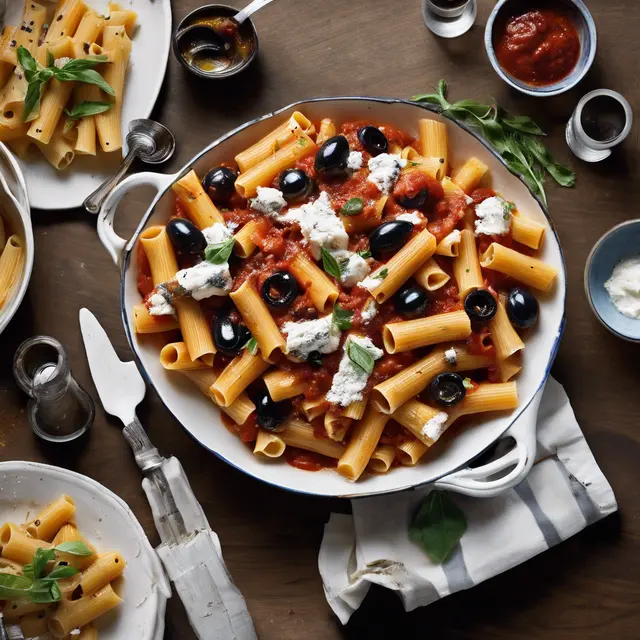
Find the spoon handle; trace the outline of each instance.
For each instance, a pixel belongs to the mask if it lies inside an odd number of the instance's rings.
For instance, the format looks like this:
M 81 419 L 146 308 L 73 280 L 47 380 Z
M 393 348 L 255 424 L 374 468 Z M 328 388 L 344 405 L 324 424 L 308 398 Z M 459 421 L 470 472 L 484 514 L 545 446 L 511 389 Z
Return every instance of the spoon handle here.
M 128 170 L 138 154 L 138 148 L 134 145 L 129 151 L 127 155 L 122 162 L 118 170 L 114 176 L 106 181 L 88 197 L 84 202 L 84 207 L 89 213 L 98 214 L 104 201 L 121 180 Z
M 272 2 L 274 0 L 254 0 L 242 10 L 234 16 L 235 19 L 238 24 L 241 24 L 255 12 L 260 9 Z

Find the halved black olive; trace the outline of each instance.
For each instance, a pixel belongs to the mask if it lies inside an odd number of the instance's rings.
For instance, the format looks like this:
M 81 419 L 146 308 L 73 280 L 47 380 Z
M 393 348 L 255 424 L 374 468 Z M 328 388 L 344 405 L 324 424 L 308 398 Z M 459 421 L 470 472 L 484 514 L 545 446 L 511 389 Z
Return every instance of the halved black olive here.
M 316 154 L 314 166 L 316 171 L 326 177 L 338 177 L 346 175 L 348 157 L 350 152 L 348 141 L 344 136 L 338 135 L 327 140 Z
M 203 179 L 203 187 L 214 202 L 225 203 L 233 193 L 235 189 L 236 174 L 230 169 L 226 167 L 216 167 L 208 172 Z
M 537 321 L 539 313 L 539 303 L 535 296 L 529 291 L 520 287 L 516 287 L 510 291 L 507 301 L 506 310 L 511 323 L 516 327 L 525 329 L 533 326 Z
M 454 406 L 464 399 L 466 392 L 463 379 L 458 373 L 442 373 L 435 376 L 432 380 L 430 384 L 429 390 L 431 397 L 436 404 L 446 407 Z
M 464 309 L 471 320 L 482 323 L 487 323 L 495 317 L 497 310 L 497 302 L 491 293 L 485 289 L 476 289 L 468 294 L 464 302 Z
M 271 307 L 276 309 L 290 306 L 294 299 L 297 297 L 299 290 L 298 284 L 293 275 L 286 271 L 279 271 L 274 273 L 265 280 L 261 289 L 261 295 L 266 304 Z
M 250 332 L 247 327 L 241 324 L 234 323 L 228 315 L 220 315 L 215 318 L 213 329 L 214 342 L 218 351 L 226 355 L 233 357 L 239 355 L 246 344 L 252 337 Z
M 291 404 L 288 401 L 274 402 L 268 392 L 265 388 L 254 394 L 252 398 L 256 406 L 257 424 L 264 429 L 270 431 L 276 430 L 279 425 L 286 420 L 291 410 Z
M 404 314 L 417 314 L 423 312 L 426 308 L 428 301 L 428 295 L 426 290 L 414 282 L 410 281 L 403 285 L 393 297 L 393 303 L 397 312 Z
M 181 218 L 173 218 L 166 224 L 167 233 L 174 248 L 178 253 L 196 255 L 201 254 L 207 246 L 207 242 L 201 230 L 189 220 Z
M 289 202 L 293 202 L 305 199 L 310 195 L 313 188 L 313 182 L 309 176 L 303 171 L 298 169 L 287 169 L 280 175 L 279 182 L 279 187 L 285 199 Z
M 394 220 L 382 224 L 375 229 L 369 236 L 370 246 L 372 257 L 378 260 L 390 254 L 396 253 L 404 244 L 413 229 L 413 224 L 405 220 Z
M 429 192 L 428 188 L 422 188 L 418 191 L 411 194 L 404 192 L 398 195 L 394 195 L 396 202 L 407 209 L 421 209 L 426 203 L 429 196 Z
M 382 153 L 386 153 L 388 149 L 388 142 L 386 137 L 381 130 L 374 126 L 368 125 L 358 130 L 358 137 L 361 143 L 367 152 L 373 156 L 376 156 Z

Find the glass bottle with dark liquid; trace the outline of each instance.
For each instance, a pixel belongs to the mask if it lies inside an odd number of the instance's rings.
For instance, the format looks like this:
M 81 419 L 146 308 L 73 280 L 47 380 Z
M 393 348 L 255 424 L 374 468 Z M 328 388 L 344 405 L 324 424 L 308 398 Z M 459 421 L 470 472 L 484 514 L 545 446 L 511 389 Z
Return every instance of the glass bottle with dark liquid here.
M 474 24 L 477 13 L 476 0 L 422 0 L 422 11 L 426 26 L 434 33 L 440 37 L 449 38 L 457 37 L 467 32 Z
M 596 162 L 604 159 L 610 155 L 612 147 L 617 146 L 626 138 L 630 131 L 632 123 L 632 113 L 630 105 L 623 96 L 618 93 L 604 89 L 589 92 L 580 100 L 566 128 L 566 139 L 569 146 L 575 155 L 581 159 L 590 162 Z

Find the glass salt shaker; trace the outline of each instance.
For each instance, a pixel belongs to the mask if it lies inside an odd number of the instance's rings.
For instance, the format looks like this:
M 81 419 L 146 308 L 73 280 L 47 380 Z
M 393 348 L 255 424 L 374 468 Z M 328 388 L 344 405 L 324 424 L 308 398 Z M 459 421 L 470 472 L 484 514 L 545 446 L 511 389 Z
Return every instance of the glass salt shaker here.
M 599 89 L 587 93 L 579 102 L 566 127 L 566 141 L 572 152 L 579 158 L 588 162 L 600 162 L 611 155 L 611 149 L 619 144 L 627 137 L 631 130 L 633 118 L 632 110 L 627 100 L 619 93 L 606 89 Z
M 473 26 L 477 15 L 477 7 L 476 0 L 422 0 L 422 13 L 426 25 L 434 34 L 444 38 L 454 38 L 463 35 Z
M 72 441 L 80 437 L 90 428 L 95 416 L 95 406 L 93 400 L 77 382 L 71 372 L 66 351 L 58 341 L 48 336 L 37 336 L 27 340 L 20 345 L 14 357 L 13 370 L 15 379 L 18 385 L 30 398 L 28 404 L 28 419 L 31 427 L 36 435 L 46 441 L 59 443 Z

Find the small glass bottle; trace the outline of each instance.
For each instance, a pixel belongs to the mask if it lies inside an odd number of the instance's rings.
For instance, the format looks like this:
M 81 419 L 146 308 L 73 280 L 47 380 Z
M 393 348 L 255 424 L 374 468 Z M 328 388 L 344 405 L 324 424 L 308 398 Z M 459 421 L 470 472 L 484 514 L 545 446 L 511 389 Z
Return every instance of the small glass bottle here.
M 426 26 L 435 34 L 444 38 L 454 38 L 465 34 L 473 25 L 477 15 L 477 7 L 476 0 L 422 0 L 422 12 Z
M 23 342 L 16 352 L 13 366 L 14 376 L 18 385 L 30 398 L 28 405 L 28 419 L 31 427 L 38 437 L 51 442 L 68 442 L 82 436 L 90 427 L 94 419 L 95 409 L 93 400 L 74 378 L 70 370 L 67 355 L 63 346 L 56 339 L 46 336 L 37 336 Z
M 573 153 L 579 158 L 587 162 L 598 162 L 610 156 L 612 148 L 620 144 L 628 135 L 632 126 L 633 116 L 631 108 L 627 100 L 619 93 L 605 89 L 599 89 L 586 94 L 579 102 L 566 127 L 566 141 Z

